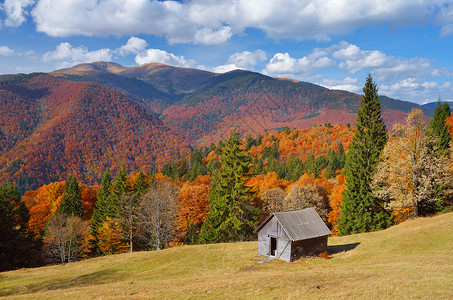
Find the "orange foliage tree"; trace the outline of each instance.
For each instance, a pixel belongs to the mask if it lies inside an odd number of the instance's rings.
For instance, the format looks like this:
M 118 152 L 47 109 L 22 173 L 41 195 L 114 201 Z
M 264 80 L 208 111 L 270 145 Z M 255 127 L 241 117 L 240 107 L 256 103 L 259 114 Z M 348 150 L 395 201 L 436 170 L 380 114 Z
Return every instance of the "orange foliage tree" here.
M 338 221 L 340 217 L 341 212 L 340 208 L 342 204 L 342 194 L 345 188 L 345 180 L 343 175 L 337 175 L 336 178 L 337 184 L 334 185 L 330 194 L 329 195 L 329 199 L 330 211 L 328 214 L 328 221 L 332 226 L 331 230 L 333 235 L 337 235 L 339 231 L 338 230 Z
M 34 191 L 30 191 L 25 193 L 23 197 L 24 201 L 26 202 L 29 209 L 30 216 L 28 224 L 30 230 L 37 235 L 41 235 L 45 226 L 51 215 L 55 214 L 61 200 L 62 195 L 64 190 L 65 182 L 55 182 L 43 186 Z
M 196 178 L 194 182 L 185 182 L 182 187 L 179 197 L 176 222 L 177 231 L 176 240 L 180 242 L 184 240 L 185 237 L 193 240 L 185 242 L 194 243 L 193 237 L 195 236 L 187 237 L 186 236 L 190 229 L 195 228 L 199 228 L 206 218 L 209 210 L 210 175 L 201 175 Z
M 83 218 L 86 220 L 91 220 L 92 215 L 97 199 L 97 195 L 99 188 L 99 186 L 82 186 L 82 193 L 81 191 L 83 210 L 84 208 L 84 213 Z

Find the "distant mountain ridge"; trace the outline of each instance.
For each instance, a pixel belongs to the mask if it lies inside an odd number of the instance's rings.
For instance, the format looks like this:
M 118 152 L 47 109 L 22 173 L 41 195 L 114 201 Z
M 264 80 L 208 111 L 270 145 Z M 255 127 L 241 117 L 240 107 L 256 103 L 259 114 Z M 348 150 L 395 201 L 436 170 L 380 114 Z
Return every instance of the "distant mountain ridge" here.
M 286 127 L 302 128 L 329 122 L 346 124 L 355 122 L 355 111 L 360 102 L 360 95 L 344 91 L 332 90 L 307 82 L 278 79 L 250 71 L 238 70 L 220 74 L 195 69 L 175 67 L 154 63 L 128 68 L 115 63 L 96 62 L 55 71 L 53 75 L 71 80 L 92 80 L 116 89 L 135 100 L 143 103 L 155 111 L 168 126 L 180 130 L 198 145 L 205 145 L 228 135 L 232 126 L 238 127 L 241 133 L 257 134 L 265 130 L 271 130 Z M 432 110 L 410 102 L 398 100 L 382 96 L 383 115 L 389 126 L 403 118 L 414 107 L 423 108 L 425 114 L 431 116 Z M 137 90 L 134 86 L 141 86 Z
M 426 108 L 433 109 L 434 111 L 434 109 L 437 105 L 438 101 L 434 101 L 436 102 L 432 102 L 421 105 Z M 453 108 L 453 101 L 441 101 L 441 103 L 445 103 L 449 104 L 450 107 Z
M 49 74 L 9 75 L 0 76 L 0 182 L 11 180 L 24 187 L 32 187 L 53 181 L 66 179 L 69 174 L 74 174 L 85 183 L 98 182 L 104 171 L 111 171 L 113 176 L 122 160 L 132 170 L 136 171 L 140 168 L 148 170 L 188 153 L 191 149 L 227 138 L 234 127 L 239 133 L 257 135 L 266 130 L 279 130 L 287 126 L 291 128 L 306 128 L 318 124 L 354 123 L 361 96 L 350 92 L 329 89 L 307 82 L 277 79 L 254 72 L 238 70 L 220 74 L 195 69 L 174 67 L 161 64 L 149 64 L 136 67 L 124 67 L 116 63 L 96 62 L 55 71 Z M 382 96 L 383 117 L 389 127 L 394 123 L 401 121 L 412 108 L 422 108 L 427 115 L 432 114 L 432 110 L 413 103 L 397 100 Z

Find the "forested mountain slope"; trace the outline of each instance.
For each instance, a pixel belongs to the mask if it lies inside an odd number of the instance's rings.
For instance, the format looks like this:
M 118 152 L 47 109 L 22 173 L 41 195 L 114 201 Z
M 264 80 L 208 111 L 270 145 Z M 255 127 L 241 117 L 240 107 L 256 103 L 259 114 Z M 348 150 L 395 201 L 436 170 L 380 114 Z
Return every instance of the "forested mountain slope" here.
M 99 84 L 90 82 L 75 82 L 59 79 L 51 75 L 34 74 L 15 78 L 0 85 L 0 181 L 16 181 L 18 185 L 29 188 L 56 180 L 65 180 L 69 174 L 74 174 L 84 182 L 89 183 L 97 182 L 105 170 L 116 170 L 122 160 L 132 169 L 142 168 L 147 170 L 189 151 L 189 143 L 182 135 L 166 126 L 152 111 L 114 90 Z
M 57 180 L 66 180 L 68 174 L 73 173 L 85 183 L 99 182 L 103 172 L 110 169 L 114 174 L 123 159 L 131 171 L 146 170 L 163 165 L 194 148 L 210 145 L 228 137 L 235 126 L 241 135 L 250 134 L 256 136 L 265 131 L 278 131 L 285 127 L 302 129 L 318 124 L 354 124 L 361 95 L 343 91 L 331 90 L 311 83 L 272 78 L 258 73 L 238 70 L 222 74 L 187 68 L 181 68 L 158 64 L 150 64 L 133 67 L 124 67 L 116 63 L 96 62 L 56 71 L 50 74 L 10 75 L 0 76 L 0 183 L 9 180 L 23 188 L 32 188 Z M 396 121 L 402 120 L 417 104 L 381 97 L 384 117 L 389 127 Z M 430 115 L 432 110 L 424 109 L 426 115 Z
M 251 133 L 256 135 L 266 130 L 274 130 L 288 126 L 292 128 L 306 128 L 316 124 L 333 123 L 347 124 L 355 122 L 355 109 L 359 106 L 360 95 L 343 91 L 331 90 L 311 83 L 272 78 L 258 73 L 240 70 L 219 74 L 194 69 L 173 67 L 160 64 L 150 64 L 127 68 L 113 63 L 96 62 L 56 71 L 51 74 L 71 80 L 93 80 L 117 89 L 137 101 L 144 103 L 158 114 L 165 124 L 182 132 L 198 145 L 206 145 L 228 136 L 233 126 L 238 127 L 241 133 Z M 381 97 L 384 118 L 390 127 L 394 122 L 402 119 L 413 107 L 421 107 L 414 103 Z M 423 109 L 428 116 L 432 113 L 430 109 Z

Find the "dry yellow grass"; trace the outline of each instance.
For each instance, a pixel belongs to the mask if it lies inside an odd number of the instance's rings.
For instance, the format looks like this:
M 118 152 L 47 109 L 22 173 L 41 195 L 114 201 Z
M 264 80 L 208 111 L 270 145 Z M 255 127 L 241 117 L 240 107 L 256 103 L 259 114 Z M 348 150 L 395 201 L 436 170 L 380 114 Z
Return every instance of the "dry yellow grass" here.
M 332 259 L 310 258 L 291 263 L 276 261 L 258 264 L 262 257 L 256 257 L 256 242 L 178 247 L 157 252 L 142 252 L 97 258 L 68 264 L 0 273 L 0 296 L 25 299 L 110 299 L 195 298 L 270 299 L 275 298 L 340 299 L 358 298 L 363 299 L 412 299 L 416 298 L 443 299 L 453 299 L 453 212 L 435 217 L 411 220 L 384 231 L 333 238 L 329 238 L 329 249 Z

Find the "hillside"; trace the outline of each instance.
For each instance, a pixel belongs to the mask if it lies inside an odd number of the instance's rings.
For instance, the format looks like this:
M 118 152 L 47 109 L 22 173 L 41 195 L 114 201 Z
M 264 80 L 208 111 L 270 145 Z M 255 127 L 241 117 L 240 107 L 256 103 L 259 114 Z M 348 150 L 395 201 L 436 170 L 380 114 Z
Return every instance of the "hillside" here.
M 212 142 L 216 142 L 228 136 L 233 126 L 237 126 L 240 132 L 257 135 L 265 130 L 275 130 L 288 126 L 292 128 L 306 128 L 316 124 L 330 123 L 335 124 L 353 124 L 356 118 L 355 109 L 359 106 L 360 96 L 349 92 L 332 90 L 311 83 L 272 78 L 258 73 L 240 70 L 219 74 L 194 69 L 173 67 L 155 63 L 127 68 L 114 63 L 96 62 L 56 71 L 51 74 L 70 80 L 83 81 L 89 80 L 98 82 L 118 90 L 135 100 L 144 103 L 155 111 L 167 126 L 180 131 L 197 145 L 207 146 Z M 392 99 L 384 96 L 381 99 L 383 106 L 383 117 L 389 126 L 403 118 L 413 107 L 422 107 L 414 103 Z M 427 116 L 432 114 L 432 109 L 422 108 Z
M 66 179 L 69 174 L 74 174 L 84 182 L 93 184 L 98 181 L 104 172 L 116 170 L 122 160 L 131 169 L 143 168 L 147 170 L 189 151 L 189 144 L 183 136 L 167 127 L 152 111 L 114 90 L 93 82 L 75 82 L 59 79 L 50 75 L 35 74 L 35 76 L 17 77 L 0 85 L 0 174 L 0 182 L 13 179 L 19 185 L 29 189 L 49 182 Z
M 329 238 L 328 250 L 332 259 L 314 258 L 301 259 L 293 263 L 274 261 L 258 264 L 262 257 L 256 257 L 256 242 L 187 246 L 172 248 L 156 252 L 141 252 L 103 257 L 62 265 L 5 272 L 0 274 L 0 296 L 18 297 L 24 299 L 98 298 L 121 299 L 125 298 L 142 299 L 165 297 L 170 298 L 258 298 L 262 299 L 277 298 L 336 299 L 371 299 L 375 298 L 396 299 L 432 298 L 441 299 L 451 299 L 453 295 L 451 287 L 453 262 L 451 251 L 453 244 L 453 212 L 433 217 L 411 220 L 383 231 L 341 237 Z
M 331 90 L 306 82 L 276 79 L 257 73 L 238 70 L 222 74 L 187 68 L 180 68 L 159 64 L 149 64 L 128 68 L 115 63 L 97 62 L 56 71 L 50 74 L 10 75 L 0 76 L 0 182 L 12 181 L 23 191 L 54 181 L 66 180 L 68 174 L 73 173 L 85 184 L 98 183 L 104 171 L 116 172 L 120 161 L 124 161 L 131 171 L 146 170 L 163 165 L 194 148 L 210 145 L 228 137 L 233 127 L 237 127 L 239 133 L 257 136 L 267 130 L 274 132 L 286 127 L 302 129 L 311 127 L 316 124 L 354 124 L 360 100 L 360 95 L 342 91 Z M 410 110 L 418 105 L 382 96 L 383 116 L 390 128 L 394 122 L 402 120 Z M 433 110 L 423 109 L 428 116 Z

